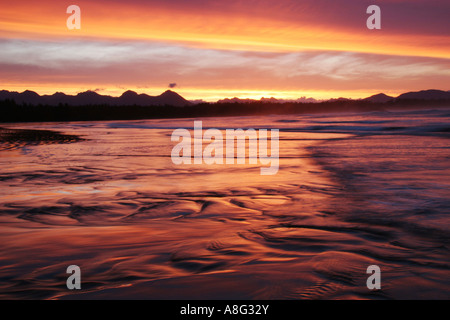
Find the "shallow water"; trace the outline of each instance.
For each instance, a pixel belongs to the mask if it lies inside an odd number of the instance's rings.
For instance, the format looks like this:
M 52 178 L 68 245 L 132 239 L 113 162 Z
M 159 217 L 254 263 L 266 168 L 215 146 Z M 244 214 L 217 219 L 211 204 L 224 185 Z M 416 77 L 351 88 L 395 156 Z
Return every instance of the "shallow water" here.
M 364 114 L 219 118 L 202 118 L 204 128 L 280 128 L 280 170 L 275 176 L 261 176 L 259 165 L 173 165 L 170 156 L 174 143 L 169 139 L 175 128 L 193 128 L 193 119 L 96 122 L 16 124 L 1 125 L 6 128 L 56 130 L 69 135 L 78 135 L 87 140 L 63 144 L 30 144 L 23 142 L 0 144 L 0 249 L 0 298 L 44 298 L 263 299 L 450 299 L 450 293 L 450 191 L 449 110 L 419 112 L 381 112 Z M 66 268 L 73 264 L 80 266 L 82 273 L 82 291 L 66 290 Z M 382 272 L 382 290 L 371 291 L 366 286 L 368 265 L 378 265 Z

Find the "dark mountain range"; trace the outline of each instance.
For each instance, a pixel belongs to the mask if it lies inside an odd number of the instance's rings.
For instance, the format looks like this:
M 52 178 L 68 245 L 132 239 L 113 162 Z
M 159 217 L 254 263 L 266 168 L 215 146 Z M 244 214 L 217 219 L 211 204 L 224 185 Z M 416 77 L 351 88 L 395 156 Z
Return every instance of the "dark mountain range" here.
M 445 100 L 450 99 L 450 92 L 448 91 L 434 90 L 422 90 L 424 91 L 414 92 L 410 92 L 402 94 L 395 99 L 405 99 L 424 100 Z
M 169 90 L 158 96 L 151 96 L 144 94 L 138 94 L 132 91 L 126 91 L 119 97 L 114 97 L 105 95 L 101 95 L 93 91 L 88 91 L 80 93 L 74 96 L 58 92 L 52 95 L 39 95 L 35 92 L 27 90 L 21 93 L 2 90 L 0 93 L 0 101 L 9 100 L 14 101 L 18 104 L 41 105 L 57 106 L 61 104 L 74 106 L 95 105 L 128 106 L 136 105 L 139 106 L 158 106 L 169 105 L 179 107 L 191 105 L 191 103 L 176 93 Z
M 387 95 L 383 93 L 377 94 L 367 98 L 361 100 L 376 103 L 385 103 L 394 101 L 405 100 L 450 100 L 450 91 L 434 90 L 424 90 L 422 91 L 414 92 L 410 92 L 404 93 L 395 98 Z
M 126 91 L 119 97 L 104 96 L 92 91 L 83 92 L 73 96 L 62 93 L 40 96 L 36 93 L 28 90 L 21 93 L 2 90 L 0 94 L 0 123 L 9 122 L 77 121 L 119 120 L 210 117 L 227 116 L 249 116 L 283 114 L 306 114 L 329 113 L 358 112 L 372 112 L 392 110 L 405 110 L 439 108 L 450 108 L 450 92 L 446 91 L 432 90 L 406 93 L 394 98 L 383 94 L 379 94 L 363 99 L 354 100 L 342 98 L 319 101 L 302 98 L 292 101 L 267 98 L 258 100 L 244 99 L 227 99 L 214 103 L 193 103 L 186 100 L 175 92 L 169 90 L 158 96 L 151 96 L 130 91 Z
M 88 91 L 80 93 L 76 95 L 67 95 L 58 91 L 52 95 L 40 95 L 35 92 L 27 90 L 21 93 L 2 90 L 0 93 L 0 101 L 10 100 L 18 104 L 58 106 L 59 105 L 81 106 L 94 105 L 127 106 L 159 106 L 168 105 L 178 107 L 190 106 L 195 104 L 185 99 L 175 92 L 169 90 L 158 96 L 150 96 L 146 94 L 139 94 L 133 91 L 126 91 L 119 97 L 114 97 L 105 95 L 101 95 L 93 91 Z M 424 90 L 424 91 L 404 93 L 395 98 L 382 93 L 371 96 L 359 101 L 384 104 L 390 102 L 401 100 L 450 100 L 450 91 L 434 90 Z M 229 99 L 227 98 L 216 102 L 219 104 L 233 104 L 270 103 L 274 104 L 293 103 L 319 103 L 320 101 L 310 98 L 303 97 L 295 100 L 290 100 L 270 98 L 261 98 L 260 100 L 235 98 Z M 339 98 L 327 100 L 328 102 L 343 101 L 354 101 L 351 99 Z
M 393 100 L 396 98 L 387 95 L 383 93 L 380 93 L 366 98 L 362 100 L 376 103 L 385 103 Z

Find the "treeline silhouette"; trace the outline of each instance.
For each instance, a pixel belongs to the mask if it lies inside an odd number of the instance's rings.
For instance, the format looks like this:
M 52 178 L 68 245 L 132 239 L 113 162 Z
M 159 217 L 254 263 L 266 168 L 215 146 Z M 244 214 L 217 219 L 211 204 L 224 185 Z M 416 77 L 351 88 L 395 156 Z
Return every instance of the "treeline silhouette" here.
M 381 111 L 391 109 L 416 108 L 429 108 L 450 106 L 450 100 L 413 100 L 404 99 L 382 103 L 377 103 L 360 100 L 339 100 L 316 103 L 273 103 L 263 102 L 241 103 L 204 103 L 183 107 L 167 106 L 140 106 L 136 105 L 126 106 L 97 105 L 75 106 L 60 103 L 59 106 L 19 104 L 12 100 L 6 100 L 0 101 L 0 122 L 44 122 L 67 121 L 124 120 L 156 119 L 167 118 L 186 118 L 232 116 L 245 116 L 279 114 L 297 114 L 347 112 Z

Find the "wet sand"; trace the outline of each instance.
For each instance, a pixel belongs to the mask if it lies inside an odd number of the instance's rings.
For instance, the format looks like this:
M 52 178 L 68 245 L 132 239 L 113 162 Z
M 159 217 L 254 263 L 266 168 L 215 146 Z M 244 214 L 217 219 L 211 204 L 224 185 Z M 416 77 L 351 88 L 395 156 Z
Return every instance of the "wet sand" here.
M 16 149 L 28 145 L 50 144 L 61 143 L 67 143 L 78 142 L 83 140 L 82 138 L 76 135 L 71 135 L 63 134 L 59 132 L 50 130 L 38 130 L 24 129 L 4 128 L 0 127 L 0 150 Z
M 52 124 L 29 124 L 25 130 L 53 130 L 84 138 L 75 143 L 27 143 L 0 151 L 1 174 L 0 221 L 2 248 L 0 252 L 0 298 L 85 299 L 113 298 L 168 299 L 444 299 L 450 298 L 449 223 L 449 151 L 447 133 L 434 130 L 447 125 L 448 115 L 441 113 L 424 114 L 378 114 L 342 116 L 278 117 L 211 119 L 204 123 L 209 127 L 222 128 L 229 127 L 280 128 L 280 172 L 274 176 L 261 176 L 256 165 L 175 166 L 170 159 L 170 135 L 175 128 L 192 126 L 192 120 L 164 120 Z M 66 267 L 74 263 L 82 269 L 82 291 L 76 292 L 65 289 Z M 382 273 L 382 290 L 371 291 L 366 288 L 367 267 L 374 264 L 380 266 Z M 75 142 L 64 137 L 47 141 Z

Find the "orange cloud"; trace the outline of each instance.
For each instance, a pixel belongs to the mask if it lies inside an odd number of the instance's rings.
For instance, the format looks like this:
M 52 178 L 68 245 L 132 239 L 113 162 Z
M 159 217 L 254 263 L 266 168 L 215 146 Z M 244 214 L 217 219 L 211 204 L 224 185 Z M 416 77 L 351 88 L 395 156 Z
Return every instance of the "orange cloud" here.
M 242 9 L 225 11 L 208 7 L 202 10 L 199 6 L 190 7 L 186 4 L 180 8 L 172 6 L 168 7 L 158 1 L 146 3 L 137 1 L 133 3 L 78 1 L 82 14 L 82 30 L 67 30 L 65 21 L 69 15 L 65 13 L 66 5 L 59 2 L 31 2 L 14 3 L 2 9 L 0 20 L 0 38 L 25 38 L 29 39 L 76 38 L 165 41 L 205 48 L 284 52 L 311 50 L 323 50 L 346 51 L 385 54 L 450 58 L 450 36 L 441 33 L 429 34 L 394 32 L 388 29 L 373 31 L 365 27 L 365 11 L 355 11 L 355 20 L 359 24 L 335 24 L 332 18 L 330 22 L 323 21 L 323 17 L 329 17 L 331 13 L 324 8 L 323 16 L 314 11 L 317 16 L 312 16 L 308 10 L 300 10 L 294 20 L 291 15 L 284 19 L 278 14 L 269 15 L 271 7 L 263 7 L 254 12 L 248 13 L 250 6 L 241 5 Z

